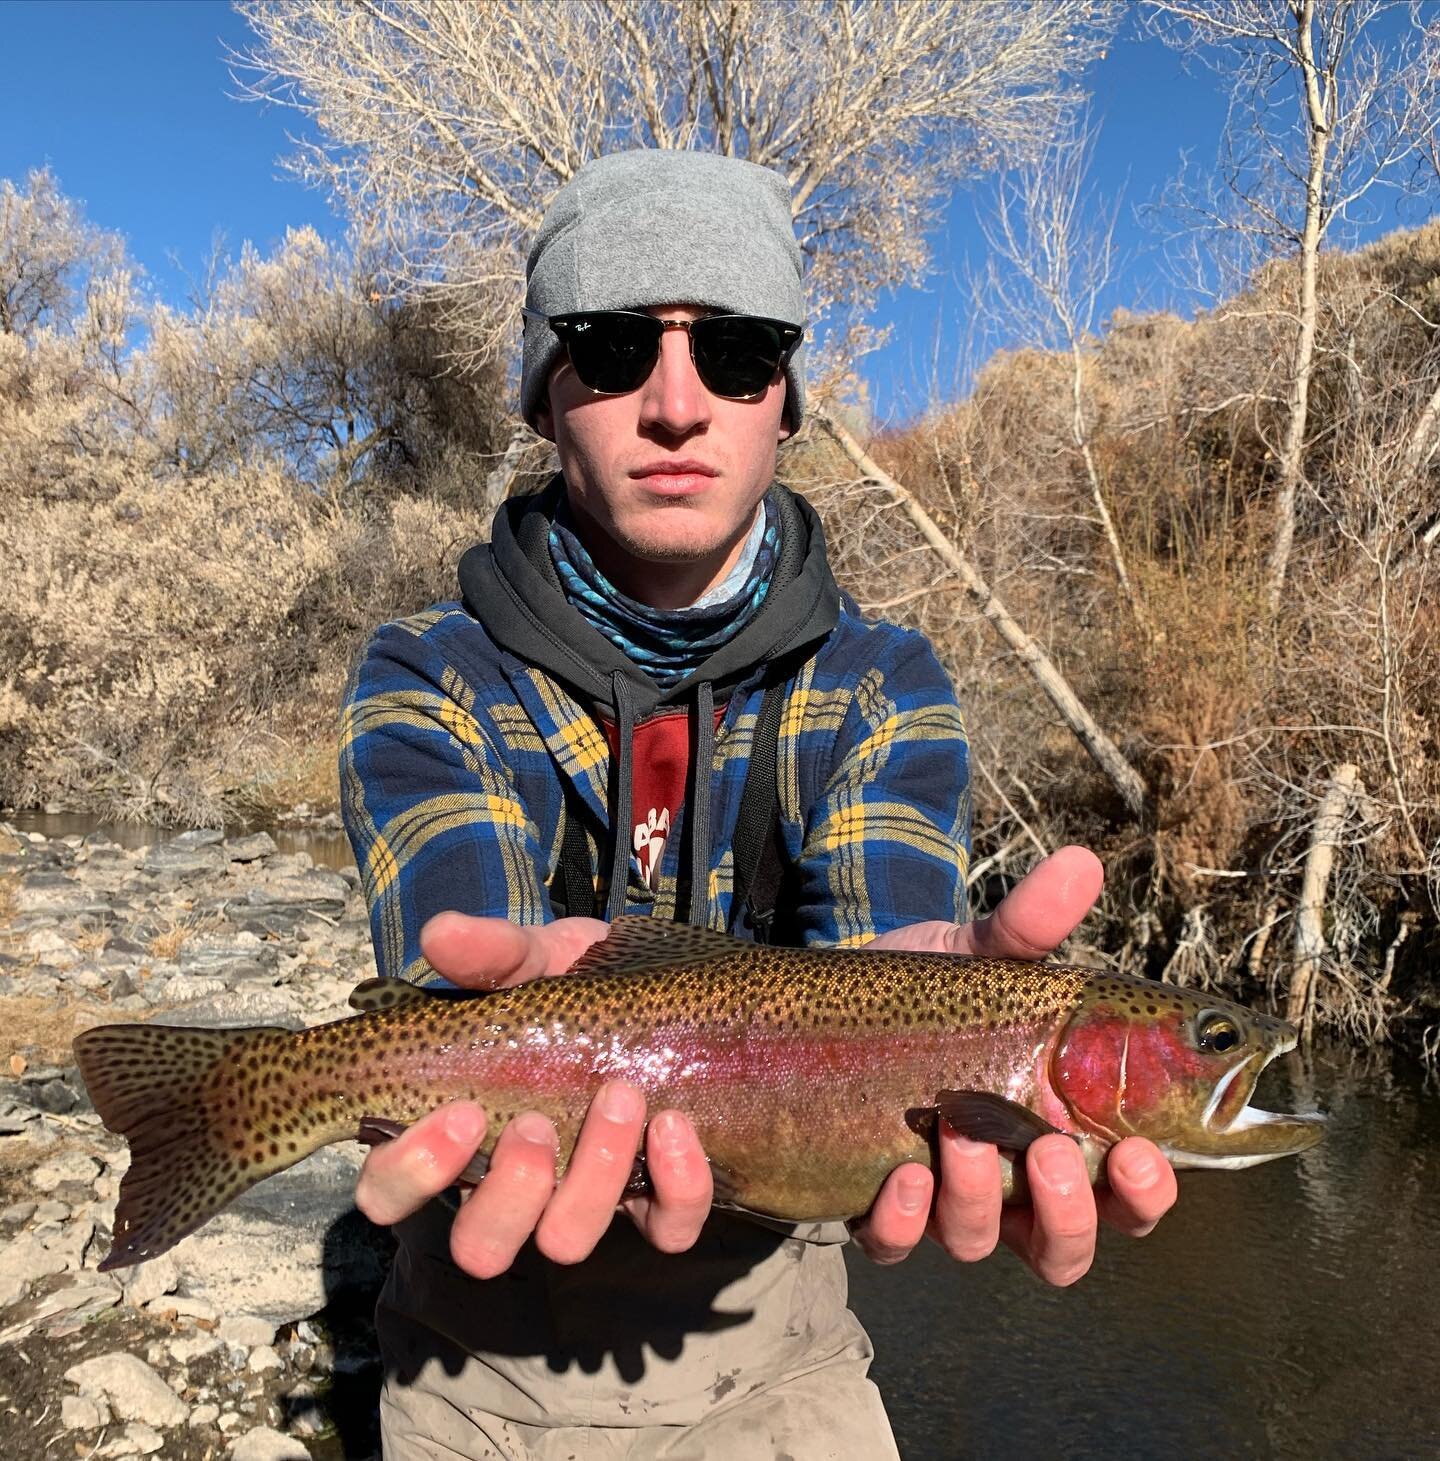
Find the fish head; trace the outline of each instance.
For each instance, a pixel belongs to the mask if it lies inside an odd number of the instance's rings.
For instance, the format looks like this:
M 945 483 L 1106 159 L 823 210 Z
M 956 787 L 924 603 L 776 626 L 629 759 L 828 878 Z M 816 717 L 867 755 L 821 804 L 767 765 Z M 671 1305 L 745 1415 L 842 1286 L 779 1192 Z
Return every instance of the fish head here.
M 1052 1050 L 1051 1084 L 1082 1129 L 1115 1142 L 1132 1134 L 1153 1140 L 1176 1167 L 1241 1167 L 1302 1151 L 1318 1142 L 1324 1130 L 1321 1115 L 1273 1113 L 1249 1105 L 1261 1072 L 1279 1055 L 1295 1047 L 1297 1031 L 1283 1021 L 1197 991 L 1121 976 L 1098 976 L 1091 980 Z

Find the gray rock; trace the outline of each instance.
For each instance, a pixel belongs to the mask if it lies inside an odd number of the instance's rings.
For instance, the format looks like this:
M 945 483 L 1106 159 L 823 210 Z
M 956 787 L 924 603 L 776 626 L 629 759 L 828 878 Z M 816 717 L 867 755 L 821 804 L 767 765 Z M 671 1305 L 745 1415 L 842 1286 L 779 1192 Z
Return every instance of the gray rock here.
M 0 1308 L 6 1307 L 22 1298 L 32 1282 L 66 1270 L 65 1255 L 47 1249 L 32 1233 L 21 1233 L 0 1247 Z
M 171 843 L 152 848 L 146 855 L 142 866 L 145 871 L 184 879 L 202 875 L 219 873 L 225 865 L 224 854 L 217 848 L 208 846 L 190 850 Z
M 247 1348 L 270 1345 L 274 1341 L 277 1326 L 269 1320 L 256 1314 L 241 1313 L 227 1316 L 218 1323 L 216 1331 L 219 1338 L 229 1343 Z
M 393 1242 L 386 1233 L 372 1227 L 353 1207 L 354 1186 L 362 1149 L 348 1146 L 322 1150 L 297 1166 L 259 1184 L 174 1249 L 186 1292 L 214 1303 L 222 1314 L 257 1314 L 276 1327 L 316 1313 L 339 1296 L 379 1285 L 388 1269 Z
M 117 935 L 109 940 L 104 951 L 105 955 L 126 956 L 131 958 L 144 956 L 149 952 L 146 945 L 127 937 Z
M 246 1362 L 246 1367 L 249 1372 L 257 1374 L 271 1373 L 283 1369 L 284 1365 L 279 1355 L 272 1345 L 264 1344 L 252 1349 Z
M 99 1457 L 107 1458 L 154 1454 L 164 1446 L 163 1437 L 151 1427 L 142 1423 L 134 1423 L 125 1427 L 120 1436 L 109 1442 L 95 1453 Z
M 175 1361 L 183 1365 L 188 1365 L 195 1360 L 213 1353 L 221 1347 L 221 1341 L 209 1335 L 201 1335 L 170 1340 L 167 1346 L 168 1352 Z
M 89 1185 L 100 1175 L 100 1164 L 82 1152 L 72 1150 L 60 1154 L 35 1168 L 31 1175 L 31 1182 L 41 1192 L 52 1192 L 61 1182 L 73 1180 Z
M 233 862 L 248 863 L 272 856 L 277 850 L 276 844 L 268 833 L 261 831 L 242 837 L 227 839 L 224 844 L 224 849 L 229 860 Z
M 189 851 L 223 845 L 224 835 L 222 831 L 214 829 L 191 829 L 179 834 L 167 842 L 164 846 Z
M 96 1276 L 53 1292 L 44 1299 L 31 1317 L 35 1322 L 61 1314 L 93 1316 L 113 1307 L 119 1302 L 120 1294 L 118 1286 L 104 1278 Z
M 68 919 L 86 916 L 107 922 L 113 920 L 114 914 L 110 903 L 97 896 L 93 891 L 62 874 L 37 873 L 28 875 L 12 896 L 15 914 L 44 915 Z
M 108 1407 L 102 1407 L 102 1403 L 91 1398 L 77 1395 L 63 1397 L 61 1403 L 61 1425 L 68 1430 L 75 1429 L 90 1430 L 97 1429 L 109 1421 Z
M 230 1445 L 229 1454 L 233 1461 L 309 1461 L 311 1451 L 298 1438 L 286 1435 L 267 1426 L 260 1426 L 247 1431 Z
M 0 1223 L 11 1225 L 18 1225 L 28 1221 L 37 1210 L 37 1203 L 30 1201 L 22 1201 L 10 1205 L 0 1211 Z
M 337 874 L 314 868 L 288 876 L 273 878 L 249 890 L 247 900 L 252 907 L 261 908 L 277 906 L 308 908 L 327 913 L 340 913 L 351 891 L 349 883 Z
M 161 1427 L 179 1425 L 187 1418 L 188 1408 L 180 1398 L 151 1367 L 135 1356 L 117 1351 L 81 1362 L 65 1372 L 65 1378 L 77 1386 L 82 1396 L 104 1399 L 119 1419 Z
M 167 1253 L 140 1264 L 126 1273 L 124 1284 L 124 1298 L 127 1305 L 138 1308 L 173 1292 L 180 1284 L 180 1271 L 172 1256 Z
M 238 990 L 213 993 L 166 1012 L 165 1023 L 184 1026 L 281 1025 L 293 1029 L 303 1028 L 304 1022 L 297 1012 L 294 998 L 281 990 L 251 985 Z
M 161 1314 L 172 1313 L 179 1317 L 186 1317 L 210 1321 L 217 1320 L 219 1312 L 215 1305 L 205 1300 L 188 1295 L 168 1294 L 151 1300 L 146 1307 L 151 1312 Z

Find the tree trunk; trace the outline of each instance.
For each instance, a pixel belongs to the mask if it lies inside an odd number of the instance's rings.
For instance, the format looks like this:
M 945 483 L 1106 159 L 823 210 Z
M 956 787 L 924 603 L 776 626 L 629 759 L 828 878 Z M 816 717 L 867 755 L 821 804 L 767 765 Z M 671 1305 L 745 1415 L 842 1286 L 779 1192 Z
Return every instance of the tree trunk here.
M 1305 865 L 1295 928 L 1295 959 L 1288 992 L 1287 1018 L 1308 1037 L 1313 1019 L 1314 997 L 1320 961 L 1327 947 L 1324 935 L 1324 909 L 1335 849 L 1343 829 L 1345 814 L 1357 787 L 1358 767 L 1352 763 L 1337 765 L 1316 814 Z
M 1120 585 L 1138 627 L 1147 642 L 1154 638 L 1150 620 L 1130 577 L 1121 544 L 1104 496 L 1098 467 L 1093 454 L 1089 429 L 1084 410 L 1083 385 L 1083 364 L 1078 343 L 1072 335 L 1070 344 L 1072 367 L 1072 434 L 1076 447 L 1080 452 L 1092 498 L 1111 552 L 1112 560 Z
M 1303 477 L 1303 452 L 1308 420 L 1308 398 L 1317 327 L 1317 279 L 1319 247 L 1324 228 L 1324 188 L 1333 85 L 1327 80 L 1323 95 L 1314 53 L 1314 0 L 1304 0 L 1296 14 L 1296 40 L 1301 63 L 1306 112 L 1305 118 L 1308 158 L 1304 222 L 1300 252 L 1301 283 L 1298 325 L 1287 397 L 1287 416 L 1280 462 L 1281 479 L 1274 539 L 1268 565 L 1268 599 L 1271 612 L 1278 610 L 1293 544 L 1297 496 Z
M 815 416 L 865 476 L 891 492 L 938 556 L 956 573 L 984 615 L 1031 673 L 1064 720 L 1113 785 L 1133 816 L 1143 816 L 1149 795 L 1145 782 L 1089 713 L 1061 673 L 1037 643 L 1017 623 L 977 570 L 943 533 L 912 493 L 881 468 L 860 446 L 850 432 L 824 412 Z

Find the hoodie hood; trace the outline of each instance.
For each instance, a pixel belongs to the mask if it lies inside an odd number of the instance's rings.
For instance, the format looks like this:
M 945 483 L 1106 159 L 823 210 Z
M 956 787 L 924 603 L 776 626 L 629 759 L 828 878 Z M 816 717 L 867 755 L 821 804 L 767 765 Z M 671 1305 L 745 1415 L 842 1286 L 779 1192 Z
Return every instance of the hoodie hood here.
M 506 501 L 495 515 L 490 542 L 468 549 L 458 568 L 463 603 L 502 648 L 564 683 L 582 700 L 610 719 L 618 719 L 617 677 L 637 719 L 692 701 L 701 682 L 709 685 L 719 698 L 765 663 L 814 647 L 837 625 L 840 594 L 828 566 L 821 523 L 808 502 L 776 483 L 769 491 L 782 524 L 780 552 L 765 602 L 755 619 L 678 684 L 665 691 L 570 605 L 552 563 L 547 538 L 565 488 L 559 474 L 540 493 Z
M 554 678 L 616 727 L 617 754 L 613 757 L 609 796 L 609 874 L 604 913 L 610 922 L 625 911 L 631 861 L 633 757 L 637 726 L 664 708 L 683 707 L 691 723 L 694 751 L 690 761 L 691 794 L 686 803 L 690 922 L 705 923 L 704 870 L 709 866 L 711 767 L 713 763 L 714 707 L 738 684 L 768 664 L 783 660 L 789 666 L 813 651 L 838 623 L 839 593 L 828 566 L 819 519 L 805 501 L 777 484 L 769 490 L 780 520 L 780 549 L 764 604 L 750 622 L 675 686 L 665 689 L 576 611 L 567 599 L 549 552 L 550 527 L 566 486 L 558 473 L 541 493 L 503 503 L 494 520 L 491 541 L 467 551 L 459 567 L 463 602 L 501 648 Z M 783 681 L 773 678 L 766 696 L 779 695 Z

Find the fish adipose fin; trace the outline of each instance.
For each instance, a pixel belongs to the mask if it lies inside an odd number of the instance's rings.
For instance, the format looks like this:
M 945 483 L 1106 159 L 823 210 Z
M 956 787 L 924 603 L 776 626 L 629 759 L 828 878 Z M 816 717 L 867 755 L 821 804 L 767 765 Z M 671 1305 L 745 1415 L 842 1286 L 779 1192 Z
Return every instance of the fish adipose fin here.
M 584 975 L 634 973 L 651 971 L 676 965 L 698 965 L 758 950 L 756 945 L 726 934 L 643 915 L 625 915 L 612 921 L 607 937 L 593 945 L 567 972 Z
M 1000 1096 L 987 1092 L 946 1090 L 938 1093 L 936 1105 L 939 1115 L 954 1131 L 974 1141 L 989 1143 L 1007 1151 L 1023 1154 L 1038 1137 L 1058 1133 L 1058 1128 L 1027 1108 Z
M 292 1032 L 275 1026 L 213 1030 L 137 1024 L 100 1026 L 79 1035 L 72 1046 L 88 1092 L 105 1126 L 128 1140 L 132 1162 L 121 1180 L 111 1251 L 98 1267 L 103 1271 L 131 1265 L 162 1254 L 263 1178 L 293 1165 L 332 1137 L 297 1122 L 282 1134 L 259 1129 L 249 1109 L 252 1091 Z

